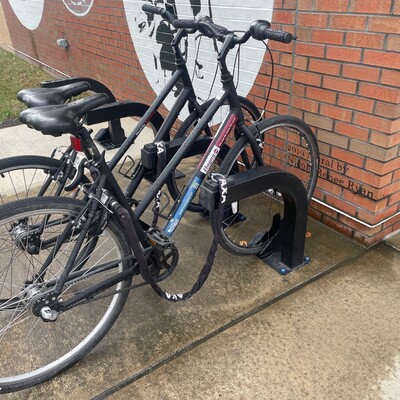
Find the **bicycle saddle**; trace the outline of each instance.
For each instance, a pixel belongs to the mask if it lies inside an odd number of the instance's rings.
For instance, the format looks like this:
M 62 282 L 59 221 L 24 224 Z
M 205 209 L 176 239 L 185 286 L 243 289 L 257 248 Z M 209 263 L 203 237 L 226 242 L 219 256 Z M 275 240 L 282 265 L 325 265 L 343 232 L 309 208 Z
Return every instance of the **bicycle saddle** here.
M 78 95 L 90 89 L 89 83 L 85 82 L 77 82 L 53 88 L 30 88 L 21 90 L 17 95 L 17 99 L 24 103 L 27 107 L 33 107 L 51 105 L 64 104 L 70 97 Z
M 59 105 L 49 105 L 45 106 L 28 108 L 20 113 L 19 118 L 20 121 L 30 127 L 40 131 L 44 134 L 55 136 L 60 136 L 66 133 L 75 134 L 81 126 L 83 117 L 91 110 L 108 102 L 108 96 L 102 92 L 73 102 Z

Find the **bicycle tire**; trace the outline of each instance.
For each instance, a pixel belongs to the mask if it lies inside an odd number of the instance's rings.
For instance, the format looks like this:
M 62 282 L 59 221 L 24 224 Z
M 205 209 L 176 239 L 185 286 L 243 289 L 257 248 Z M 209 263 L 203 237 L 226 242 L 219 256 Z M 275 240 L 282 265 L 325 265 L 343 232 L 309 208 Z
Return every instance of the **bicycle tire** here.
M 80 305 L 64 312 L 53 322 L 43 322 L 39 317 L 34 315 L 35 297 L 42 290 L 54 287 L 57 278 L 61 273 L 72 249 L 73 236 L 67 239 L 53 258 L 41 280 L 34 276 L 50 252 L 44 249 L 44 242 L 51 243 L 57 242 L 63 229 L 62 224 L 78 215 L 86 203 L 79 200 L 60 197 L 42 197 L 25 199 L 0 206 L 0 259 L 2 260 L 0 288 L 1 295 L 0 306 L 0 340 L 2 344 L 3 354 L 0 361 L 0 387 L 2 393 L 17 391 L 41 383 L 76 363 L 94 348 L 107 333 L 122 310 L 128 295 L 127 290 L 93 302 Z M 86 262 L 85 270 L 81 272 L 80 280 L 75 282 L 70 281 L 70 286 L 65 288 L 61 296 L 65 301 L 74 293 L 79 293 L 86 286 L 90 287 L 99 281 L 128 268 L 130 264 L 125 257 L 129 257 L 131 252 L 122 229 L 112 218 L 99 238 L 100 242 Z M 38 254 L 30 255 L 21 244 L 27 242 L 10 233 L 10 226 L 21 232 L 24 226 L 29 226 L 28 236 L 38 220 L 45 221 L 43 232 L 40 236 L 40 245 L 43 249 Z M 95 271 L 94 267 L 110 261 L 115 263 L 115 267 Z M 122 290 L 131 284 L 131 276 L 113 287 Z
M 62 171 L 63 165 L 63 161 L 50 157 L 31 155 L 10 157 L 0 160 L 0 204 L 4 204 L 10 201 L 37 196 L 41 190 L 45 192 L 43 194 L 51 196 L 58 190 L 61 190 L 60 195 L 69 196 L 76 196 L 76 191 L 65 192 L 60 186 L 62 182 L 54 175 Z M 85 176 L 80 179 L 83 184 L 89 183 L 89 179 Z M 72 180 L 76 171 L 73 168 L 70 179 Z M 67 185 L 68 179 L 63 185 Z M 49 185 L 46 189 L 44 185 Z
M 273 188 L 262 188 L 261 192 L 254 196 L 246 198 L 232 205 L 227 204 L 223 225 L 218 227 L 215 210 L 211 214 L 211 223 L 214 233 L 218 228 L 221 232 L 221 245 L 228 251 L 234 254 L 241 255 L 259 254 L 265 247 L 276 233 L 276 219 L 282 217 L 283 213 L 282 195 Z M 307 194 L 307 198 L 311 199 L 318 178 L 319 160 L 319 154 L 317 142 L 311 130 L 303 121 L 291 116 L 279 116 L 264 120 L 257 124 L 257 129 L 264 134 L 265 143 L 269 145 L 264 148 L 264 158 L 266 163 L 295 174 L 302 180 Z M 242 154 L 250 154 L 251 150 L 246 138 L 241 137 L 227 155 L 221 164 L 219 173 L 226 176 L 254 167 L 246 164 L 242 161 Z M 291 143 L 286 143 L 286 146 L 294 146 L 293 142 L 297 143 L 298 149 L 302 149 L 305 157 L 305 148 L 309 149 L 307 168 L 308 174 L 303 171 L 297 171 L 299 163 L 295 162 L 291 159 L 283 160 L 281 156 L 284 142 L 281 133 L 281 129 L 290 130 Z M 276 134 L 278 128 L 279 137 L 275 140 L 271 140 L 272 131 Z M 298 136 L 297 141 L 293 132 L 297 132 Z M 305 147 L 300 147 L 301 143 Z
M 190 159 L 187 157 L 178 165 L 173 174 L 168 178 L 167 183 L 168 190 L 172 198 L 176 200 L 180 197 L 183 190 L 198 164 L 203 153 L 199 153 Z M 258 120 L 261 116 L 260 112 L 256 106 L 249 100 L 243 97 L 239 96 L 239 100 L 244 114 L 246 123 L 251 124 Z M 199 113 L 194 110 L 182 123 L 182 124 L 176 133 L 175 138 L 187 137 L 196 125 L 200 118 Z M 198 196 L 188 205 L 188 210 L 194 212 L 203 212 L 204 208 L 198 201 Z M 232 146 L 236 140 L 238 136 L 237 128 L 235 128 L 235 137 L 228 138 L 227 143 L 228 146 Z M 204 135 L 209 135 L 213 136 L 212 127 L 211 127 L 209 132 L 203 132 Z M 211 100 L 203 105 L 204 111 L 211 104 Z

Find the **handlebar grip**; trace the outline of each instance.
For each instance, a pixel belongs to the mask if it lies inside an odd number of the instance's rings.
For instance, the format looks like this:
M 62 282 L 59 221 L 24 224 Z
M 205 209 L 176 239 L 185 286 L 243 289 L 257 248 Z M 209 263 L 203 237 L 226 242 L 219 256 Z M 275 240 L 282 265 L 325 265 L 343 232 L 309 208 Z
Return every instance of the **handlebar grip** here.
M 250 28 L 250 32 L 252 37 L 257 40 L 264 40 L 267 38 L 265 32 L 266 30 L 270 28 L 271 25 L 269 21 L 263 20 L 256 20 L 251 23 Z
M 162 15 L 165 10 L 166 9 L 162 8 L 148 4 L 144 4 L 142 7 L 142 9 L 144 12 L 148 12 L 153 14 Z
M 197 21 L 193 19 L 186 20 L 184 19 L 177 19 L 172 23 L 175 28 L 198 29 L 197 28 Z
M 266 34 L 266 39 L 269 39 L 281 42 L 287 44 L 291 42 L 294 38 L 292 34 L 288 32 L 271 29 L 267 29 L 265 30 Z
M 257 20 L 252 22 L 250 26 L 250 32 L 253 38 L 257 40 L 264 40 L 269 39 L 285 43 L 290 43 L 294 38 L 291 33 L 277 30 L 271 29 L 271 23 L 265 20 Z
M 220 25 L 215 24 L 210 17 L 206 16 L 203 16 L 205 17 L 201 17 L 198 21 L 198 24 L 200 32 L 207 36 L 211 38 L 215 37 L 216 39 L 220 41 L 224 41 L 226 35 L 233 32 L 231 32 L 226 28 Z

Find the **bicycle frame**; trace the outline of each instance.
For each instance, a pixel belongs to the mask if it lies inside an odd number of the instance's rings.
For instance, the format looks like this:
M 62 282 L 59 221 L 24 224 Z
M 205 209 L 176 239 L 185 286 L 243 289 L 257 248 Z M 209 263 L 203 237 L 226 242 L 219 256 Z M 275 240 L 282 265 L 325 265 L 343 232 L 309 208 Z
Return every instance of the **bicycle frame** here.
M 226 65 L 226 57 L 231 48 L 227 40 L 218 54 L 218 62 L 220 67 L 223 89 L 207 109 L 191 133 L 179 148 L 137 206 L 133 211 L 125 194 L 119 186 L 111 172 L 124 153 L 144 127 L 155 107 L 159 106 L 171 89 L 172 83 L 184 76 L 188 78 L 180 69 L 174 73 L 173 77 L 167 86 L 157 98 L 141 120 L 138 126 L 122 146 L 109 165 L 105 162 L 104 157 L 99 154 L 94 154 L 98 176 L 91 188 L 91 193 L 92 200 L 88 202 L 93 219 L 88 218 L 78 236 L 72 253 L 63 272 L 52 293 L 60 295 L 64 284 L 70 279 L 69 274 L 72 270 L 81 245 L 98 209 L 103 207 L 101 198 L 104 194 L 103 188 L 111 190 L 113 202 L 117 207 L 115 214 L 120 223 L 126 229 L 128 241 L 133 251 L 137 246 L 138 239 L 145 248 L 153 248 L 149 242 L 146 230 L 148 226 L 139 220 L 156 195 L 196 141 L 217 111 L 227 100 L 230 108 L 229 112 L 209 145 L 183 193 L 182 200 L 175 200 L 176 207 L 171 218 L 162 230 L 163 235 L 171 238 L 186 210 L 215 160 L 230 131 L 236 126 L 241 134 L 246 136 L 251 146 L 256 161 L 259 165 L 263 163 L 260 150 L 253 132 L 246 125 L 233 78 Z M 70 299 L 67 303 L 63 303 L 62 307 L 69 306 L 85 298 L 110 287 L 121 281 L 131 274 L 135 273 L 134 263 L 127 271 L 118 274 Z M 177 106 L 172 111 L 172 118 L 168 116 L 153 142 L 155 143 L 162 138 L 165 127 L 177 114 L 186 101 L 194 93 L 189 89 L 184 89 L 177 100 Z M 141 173 L 137 174 L 129 187 L 127 191 L 133 194 L 144 177 L 145 168 L 141 165 Z M 82 139 L 90 149 L 92 140 L 88 132 L 82 127 Z M 45 271 L 47 263 L 51 262 L 52 253 L 43 265 L 41 273 Z M 61 239 L 53 250 L 58 251 L 57 247 L 63 243 Z M 136 259 L 142 256 L 135 254 Z
M 158 109 L 180 79 L 181 79 L 184 87 L 176 100 L 174 105 L 156 135 L 154 141 L 164 140 L 168 135 L 171 128 L 177 119 L 180 112 L 188 101 L 189 103 L 189 108 L 196 110 L 201 116 L 203 112 L 200 104 L 197 102 L 192 83 L 186 64 L 186 62 L 179 48 L 179 43 L 187 34 L 184 29 L 179 29 L 171 43 L 174 50 L 177 68 L 166 85 L 150 106 L 148 110 L 139 121 L 137 125 L 124 142 L 116 153 L 109 162 L 110 169 L 113 169 L 119 162 L 129 148 L 134 142 L 150 120 L 154 112 Z M 127 193 L 133 192 L 134 188 L 128 188 Z

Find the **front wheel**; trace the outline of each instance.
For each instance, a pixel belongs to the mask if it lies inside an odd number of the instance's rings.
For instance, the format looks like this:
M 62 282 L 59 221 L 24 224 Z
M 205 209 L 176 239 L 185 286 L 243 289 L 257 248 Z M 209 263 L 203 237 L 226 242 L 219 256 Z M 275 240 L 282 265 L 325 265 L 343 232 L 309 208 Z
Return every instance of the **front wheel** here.
M 252 196 L 226 206 L 222 226 L 218 226 L 216 212 L 211 212 L 211 222 L 214 232 L 219 229 L 221 233 L 221 245 L 227 250 L 235 254 L 242 255 L 260 254 L 279 231 L 280 220 L 283 216 L 284 207 L 282 194 L 275 188 L 270 188 L 260 188 L 260 192 Z M 303 182 L 307 195 L 307 199 L 311 199 L 317 181 L 319 165 L 319 154 L 316 140 L 311 130 L 302 120 L 289 116 L 278 116 L 260 122 L 255 126 L 264 137 L 263 158 L 266 165 L 274 166 L 295 175 Z M 219 172 L 226 177 L 257 166 L 253 163 L 252 151 L 245 137 L 241 137 L 222 162 Z
M 67 310 L 58 315 L 54 322 L 43 322 L 38 313 L 44 300 L 43 293 L 51 291 L 62 273 L 76 242 L 77 234 L 72 228 L 69 236 L 64 239 L 60 248 L 56 253 L 52 254 L 53 247 L 59 242 L 66 225 L 80 213 L 86 204 L 78 200 L 55 197 L 45 197 L 40 199 L 30 198 L 0 206 L 0 345 L 3 353 L 0 359 L 0 383 L 1 393 L 17 391 L 41 383 L 80 360 L 104 337 L 119 315 L 127 298 L 128 291 L 121 291 L 130 285 L 131 277 L 106 290 L 114 290 L 114 294 Z M 76 294 L 130 267 L 130 248 L 120 227 L 111 219 L 104 231 L 97 239 L 96 245 L 88 256 L 83 248 L 90 245 L 91 238 L 87 237 L 81 251 L 85 256 L 85 261 L 78 255 L 77 259 L 84 263 L 83 267 L 75 269 L 75 279 L 70 278 L 64 287 L 60 297 L 65 302 Z M 48 257 L 50 261 L 44 272 L 39 270 Z

